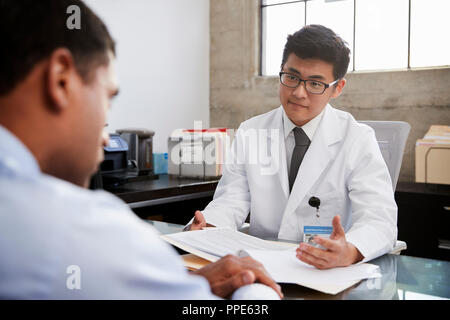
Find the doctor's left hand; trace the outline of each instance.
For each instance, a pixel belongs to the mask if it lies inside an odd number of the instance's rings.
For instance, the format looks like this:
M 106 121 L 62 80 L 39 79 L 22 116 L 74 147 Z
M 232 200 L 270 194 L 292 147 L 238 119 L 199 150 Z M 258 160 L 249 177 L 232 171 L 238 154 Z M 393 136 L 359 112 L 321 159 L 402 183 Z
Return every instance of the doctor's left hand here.
M 354 263 L 361 261 L 363 257 L 357 248 L 352 244 L 346 241 L 345 233 L 340 220 L 340 216 L 335 216 L 332 221 L 333 231 L 329 239 L 318 236 L 314 236 L 314 242 L 325 248 L 326 249 L 317 248 L 306 243 L 301 243 L 295 252 L 298 259 L 319 269 L 327 269 L 337 267 L 349 266 Z

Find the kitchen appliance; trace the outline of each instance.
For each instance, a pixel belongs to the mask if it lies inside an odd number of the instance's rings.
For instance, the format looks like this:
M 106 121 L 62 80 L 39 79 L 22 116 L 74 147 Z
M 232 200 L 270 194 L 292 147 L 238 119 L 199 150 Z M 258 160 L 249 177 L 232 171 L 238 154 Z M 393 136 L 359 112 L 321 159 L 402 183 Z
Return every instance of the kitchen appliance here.
M 104 160 L 100 165 L 100 169 L 95 178 L 91 182 L 91 188 L 115 189 L 129 182 L 143 181 L 151 179 L 158 179 L 158 176 L 154 174 L 153 167 L 152 144 L 152 139 L 154 132 L 149 130 L 135 129 L 123 129 L 109 135 L 109 141 L 108 145 L 104 147 Z
M 128 160 L 135 162 L 137 167 L 139 176 L 143 176 L 150 175 L 154 173 L 153 168 L 153 141 L 154 131 L 145 129 L 120 129 L 115 131 L 127 142 L 128 146 Z

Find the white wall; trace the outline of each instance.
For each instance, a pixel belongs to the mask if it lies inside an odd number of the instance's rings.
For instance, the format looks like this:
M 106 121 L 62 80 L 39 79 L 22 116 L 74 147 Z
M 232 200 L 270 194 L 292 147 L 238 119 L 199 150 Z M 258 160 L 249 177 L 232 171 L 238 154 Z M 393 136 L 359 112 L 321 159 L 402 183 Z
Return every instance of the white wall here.
M 201 120 L 204 127 L 209 127 L 209 0 L 85 0 L 86 4 L 104 21 L 117 44 L 117 71 L 121 93 L 115 98 L 108 120 L 110 133 L 120 128 L 130 127 L 147 128 L 155 131 L 153 152 L 167 152 L 167 137 L 176 128 L 190 128 L 194 126 L 194 121 Z

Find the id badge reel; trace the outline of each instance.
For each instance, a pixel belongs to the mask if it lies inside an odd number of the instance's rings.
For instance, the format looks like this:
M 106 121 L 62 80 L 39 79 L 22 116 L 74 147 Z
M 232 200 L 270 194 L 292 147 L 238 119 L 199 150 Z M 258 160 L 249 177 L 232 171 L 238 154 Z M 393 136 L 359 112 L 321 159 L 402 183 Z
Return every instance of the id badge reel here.
M 315 236 L 319 236 L 329 238 L 333 230 L 332 226 L 327 226 L 311 225 L 309 226 L 304 226 L 303 231 L 303 242 L 316 247 L 324 249 L 323 247 L 313 241 Z M 320 206 L 320 199 L 316 197 L 311 197 L 309 200 L 309 205 L 316 208 L 316 217 L 319 218 L 320 216 L 319 208 Z

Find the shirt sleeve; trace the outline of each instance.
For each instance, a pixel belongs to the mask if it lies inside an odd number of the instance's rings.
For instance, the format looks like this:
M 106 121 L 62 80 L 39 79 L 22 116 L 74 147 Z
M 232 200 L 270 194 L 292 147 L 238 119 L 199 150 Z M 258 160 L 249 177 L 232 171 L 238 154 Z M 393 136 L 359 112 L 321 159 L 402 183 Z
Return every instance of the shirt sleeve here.
M 160 238 L 159 233 L 150 225 L 139 218 L 125 205 L 111 197 L 110 201 L 103 201 L 103 205 L 93 205 L 90 209 L 92 217 L 81 225 L 76 223 L 72 226 L 71 233 L 77 237 L 72 237 L 73 244 L 68 247 L 75 248 L 74 252 L 68 253 L 68 259 L 80 267 L 82 288 L 77 292 L 64 291 L 65 298 L 70 298 L 70 295 L 80 295 L 73 298 L 97 299 L 218 299 L 211 291 L 208 281 L 203 277 L 190 274 L 183 265 L 182 260 L 174 249 Z

